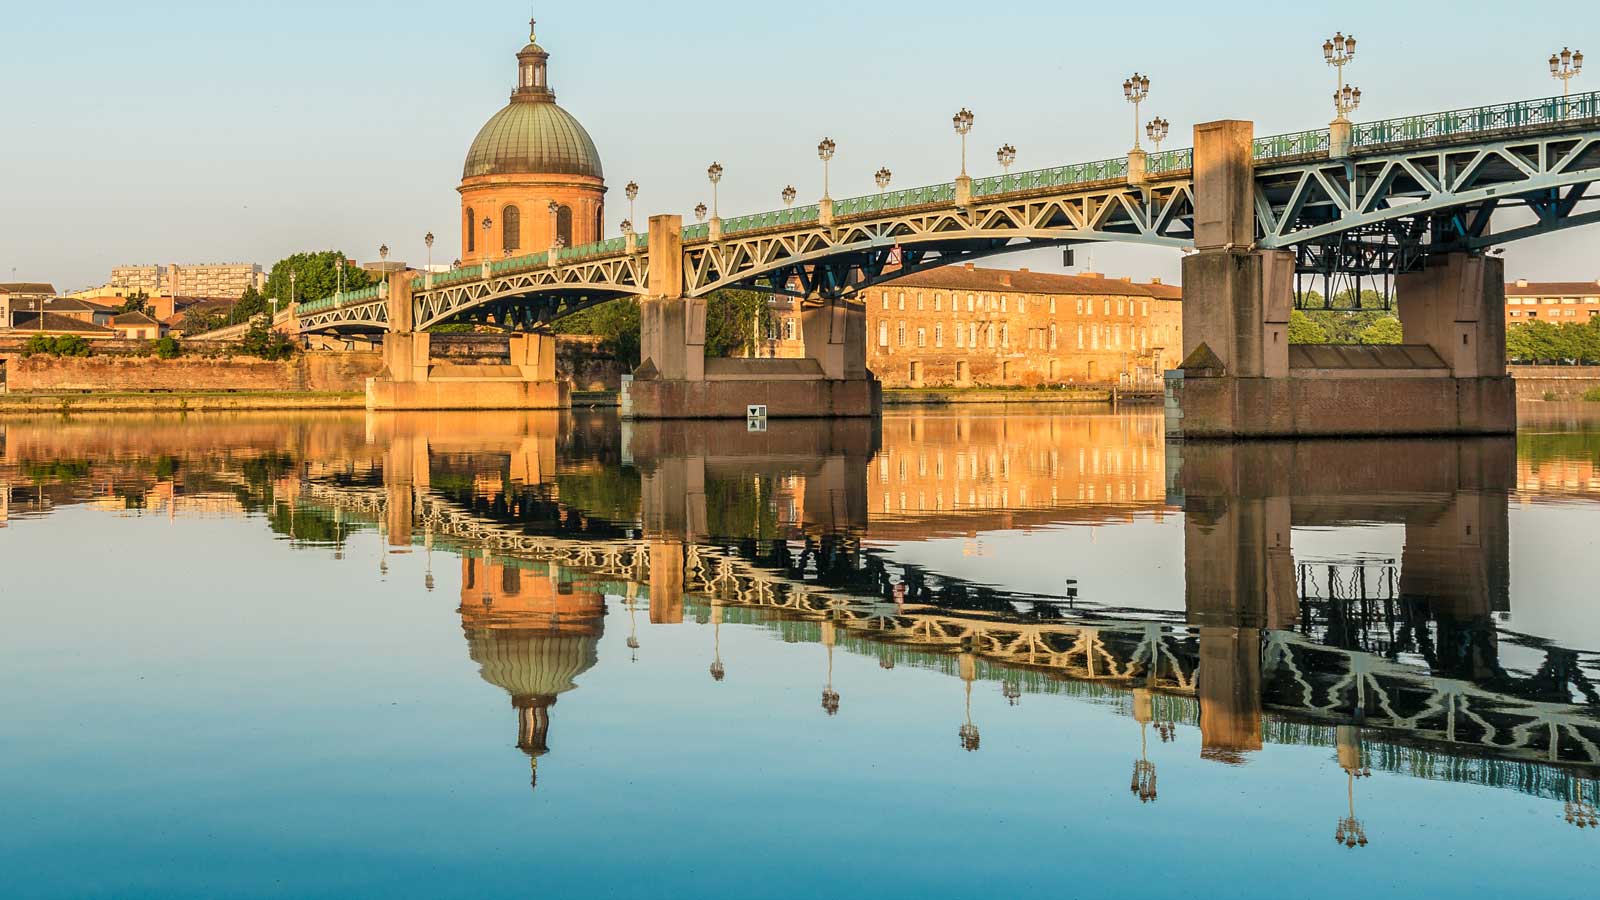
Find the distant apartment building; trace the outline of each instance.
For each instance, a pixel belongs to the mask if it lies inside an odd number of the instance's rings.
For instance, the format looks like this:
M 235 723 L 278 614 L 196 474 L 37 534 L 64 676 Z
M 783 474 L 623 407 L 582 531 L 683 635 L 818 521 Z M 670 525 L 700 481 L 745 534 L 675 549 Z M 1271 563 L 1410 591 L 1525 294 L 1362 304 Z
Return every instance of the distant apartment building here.
M 1156 281 L 1140 283 L 1093 274 L 1065 275 L 981 268 L 968 264 L 906 275 L 863 292 L 867 322 L 867 365 L 886 387 L 958 386 L 1153 385 L 1165 369 L 1177 364 L 1181 345 L 1181 289 Z M 796 357 L 804 354 L 797 300 L 775 299 L 771 326 L 756 351 L 760 356 Z
M 1600 313 L 1600 281 L 1576 282 L 1531 282 L 1524 279 L 1505 284 L 1507 325 L 1533 321 L 1545 321 L 1557 324 L 1569 322 L 1585 322 Z
M 187 265 L 134 265 L 113 267 L 110 283 L 99 291 L 104 295 L 124 297 L 140 293 L 152 298 L 161 297 L 176 298 L 181 297 L 239 299 L 250 286 L 260 290 L 265 284 L 265 274 L 259 265 L 251 263 L 215 263 Z
M 55 288 L 49 283 L 16 282 L 12 283 L 0 283 L 0 329 L 13 327 L 13 320 L 16 313 L 27 311 L 37 312 L 44 304 L 55 296 Z

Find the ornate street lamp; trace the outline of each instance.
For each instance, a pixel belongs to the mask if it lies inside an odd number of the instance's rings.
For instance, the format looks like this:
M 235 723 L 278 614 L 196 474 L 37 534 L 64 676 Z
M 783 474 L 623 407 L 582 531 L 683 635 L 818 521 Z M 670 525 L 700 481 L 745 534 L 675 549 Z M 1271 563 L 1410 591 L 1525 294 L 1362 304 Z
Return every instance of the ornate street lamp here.
M 1572 51 L 1564 46 L 1560 54 L 1552 54 L 1548 61 L 1552 77 L 1562 82 L 1564 99 L 1568 97 L 1570 80 L 1580 74 L 1583 66 L 1583 55 L 1581 51 Z
M 435 239 L 433 233 L 430 231 L 425 234 L 424 241 L 427 251 L 427 265 L 430 276 L 432 271 L 431 256 L 431 252 Z
M 625 219 L 620 224 L 620 229 L 624 235 L 633 234 L 633 224 L 631 220 Z
M 830 168 L 829 164 L 836 154 L 836 143 L 830 138 L 825 137 L 818 145 L 817 149 L 819 157 L 824 165 L 824 200 L 830 199 L 829 194 L 829 180 Z
M 295 286 L 297 274 L 294 270 L 289 272 L 290 290 L 290 296 L 289 301 L 291 305 L 295 302 Z M 41 319 L 43 314 L 41 310 Z
M 389 249 L 386 244 L 382 244 L 379 249 L 381 267 L 381 271 L 387 275 L 386 262 L 389 251 Z
M 1354 109 L 1356 105 L 1347 105 L 1347 101 L 1359 105 L 1359 90 L 1347 93 L 1343 75 L 1343 68 L 1352 61 L 1356 50 L 1356 40 L 1353 36 L 1345 36 L 1341 31 L 1330 39 L 1326 40 L 1322 46 L 1325 62 L 1336 69 L 1337 77 L 1335 99 L 1337 116 L 1335 121 L 1342 122 L 1347 121 L 1347 114 Z
M 706 205 L 702 202 L 697 204 L 694 210 L 697 222 L 704 222 L 708 211 Z
M 875 182 L 879 188 L 880 194 L 885 190 L 890 183 L 892 178 L 892 172 L 886 167 L 881 167 L 874 175 Z
M 1169 121 L 1163 118 L 1157 117 L 1146 124 L 1145 132 L 1147 137 L 1152 143 L 1156 152 L 1159 152 L 1160 145 L 1169 134 Z
M 1133 150 L 1138 152 L 1141 148 L 1139 140 L 1139 106 L 1147 98 L 1150 87 L 1150 80 L 1148 76 L 1135 72 L 1132 76 L 1125 80 L 1123 87 L 1125 99 L 1134 106 L 1135 142 Z
M 636 220 L 635 202 L 639 192 L 639 187 L 637 183 L 630 180 L 624 190 L 630 205 L 629 221 Z
M 961 168 L 960 173 L 961 177 L 966 177 L 966 139 L 972 128 L 975 115 L 968 109 L 964 107 L 953 116 L 952 121 L 954 129 L 961 139 Z
M 781 196 L 786 207 L 792 206 L 797 196 L 797 192 L 793 185 L 788 185 L 783 190 Z
M 1003 144 L 997 151 L 997 160 L 1005 174 L 1009 174 L 1009 167 L 1015 163 L 1017 150 L 1013 145 L 1007 144 Z
M 492 226 L 492 221 L 490 217 L 485 216 L 481 224 L 483 235 L 483 249 L 480 257 L 485 266 L 485 272 L 492 256 L 489 250 L 489 237 Z
M 719 218 L 718 192 L 718 188 L 723 172 L 723 168 L 719 163 L 714 161 L 707 169 L 708 178 L 713 188 L 712 218 Z

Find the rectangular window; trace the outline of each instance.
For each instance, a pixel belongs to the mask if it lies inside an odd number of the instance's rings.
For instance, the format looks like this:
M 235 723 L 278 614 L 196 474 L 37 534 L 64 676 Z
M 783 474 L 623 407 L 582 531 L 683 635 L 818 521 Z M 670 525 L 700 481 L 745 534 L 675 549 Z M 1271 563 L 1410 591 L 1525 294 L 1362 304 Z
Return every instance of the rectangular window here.
M 916 335 L 917 347 L 922 348 L 926 347 L 926 329 L 919 327 L 917 330 Z
M 897 345 L 903 347 L 906 345 L 906 326 L 904 321 L 900 321 L 897 326 Z
M 1506 302 L 1509 305 L 1521 305 L 1523 301 L 1519 298 L 1508 298 Z
M 1053 296 L 1048 298 L 1048 309 L 1050 314 L 1056 314 L 1056 300 Z
M 1122 298 L 1118 298 L 1116 302 L 1116 312 L 1118 316 L 1124 315 L 1124 301 Z
M 1076 347 L 1080 350 L 1084 349 L 1084 328 L 1081 324 L 1077 326 L 1077 336 Z
M 987 340 L 987 347 L 994 348 L 996 344 L 996 334 L 992 323 L 986 326 Z
M 1111 302 L 1109 298 L 1103 300 L 1103 315 L 1109 316 L 1111 312 Z
M 934 311 L 942 311 L 942 295 L 937 293 L 936 292 L 934 299 Z
M 964 347 L 965 343 L 965 331 L 958 323 L 954 330 L 955 336 L 955 345 L 959 348 Z
M 1005 295 L 1001 295 L 999 299 L 1000 305 L 1000 312 L 1007 312 L 1007 299 Z
M 1148 301 L 1141 301 L 1141 310 L 1140 315 L 1147 318 L 1149 314 L 1148 309 Z
M 1078 297 L 1076 300 L 1076 310 L 1078 315 L 1083 315 L 1085 302 L 1084 297 Z
M 970 312 L 975 310 L 975 295 L 969 293 L 967 296 L 967 310 Z
M 917 310 L 921 311 L 924 310 L 924 297 L 923 293 L 919 291 L 916 298 L 917 306 Z
M 934 330 L 935 347 L 943 348 L 943 332 L 942 323 L 936 323 Z
M 878 342 L 881 347 L 887 347 L 889 343 L 888 330 L 888 326 L 887 322 L 879 322 Z
M 901 311 L 906 309 L 906 299 L 904 293 L 900 292 L 898 295 L 898 307 Z
M 969 325 L 968 346 L 972 348 L 978 348 L 977 333 L 977 327 L 976 323 Z
M 886 310 L 890 308 L 889 294 L 886 291 L 881 293 L 882 308 Z

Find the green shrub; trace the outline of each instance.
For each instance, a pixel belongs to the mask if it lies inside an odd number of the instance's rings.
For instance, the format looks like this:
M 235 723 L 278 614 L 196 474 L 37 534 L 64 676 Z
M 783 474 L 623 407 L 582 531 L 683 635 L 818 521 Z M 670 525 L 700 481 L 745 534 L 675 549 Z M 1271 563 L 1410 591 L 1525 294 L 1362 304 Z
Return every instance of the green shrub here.
M 1585 391 L 1581 396 L 1582 400 L 1588 402 L 1600 402 L 1600 387 L 1591 387 Z
M 154 345 L 154 352 L 157 357 L 164 360 L 174 359 L 181 355 L 182 349 L 178 340 L 169 335 L 158 339 Z
M 239 351 L 245 355 L 258 357 L 267 360 L 278 360 L 285 359 L 293 355 L 295 348 L 294 344 L 287 336 L 269 326 L 263 316 L 254 320 L 241 342 Z
M 1542 398 L 1545 401 L 1555 401 L 1559 399 L 1557 394 L 1552 391 L 1544 391 Z
M 49 336 L 36 334 L 31 336 L 22 349 L 23 357 L 39 354 L 46 354 L 57 357 L 88 357 L 93 350 L 88 340 L 76 335 Z

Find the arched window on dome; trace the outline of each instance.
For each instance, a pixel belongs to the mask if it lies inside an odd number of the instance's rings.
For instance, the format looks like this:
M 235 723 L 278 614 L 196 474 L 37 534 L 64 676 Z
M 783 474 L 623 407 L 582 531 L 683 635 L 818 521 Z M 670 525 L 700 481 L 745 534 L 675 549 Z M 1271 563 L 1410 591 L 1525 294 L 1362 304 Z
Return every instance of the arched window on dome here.
M 521 249 L 520 218 L 520 209 L 514 205 L 509 205 L 504 208 L 502 215 L 503 250 L 509 252 Z
M 557 214 L 557 236 L 567 248 L 573 247 L 573 236 L 572 232 L 573 222 L 573 213 L 571 207 L 566 205 L 560 205 Z
M 465 220 L 466 252 L 471 253 L 476 252 L 476 240 L 475 213 L 473 208 L 469 207 L 465 213 Z

